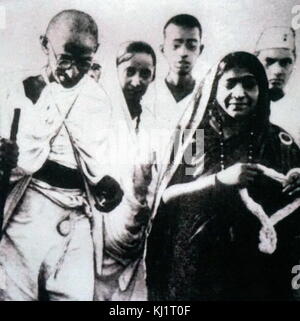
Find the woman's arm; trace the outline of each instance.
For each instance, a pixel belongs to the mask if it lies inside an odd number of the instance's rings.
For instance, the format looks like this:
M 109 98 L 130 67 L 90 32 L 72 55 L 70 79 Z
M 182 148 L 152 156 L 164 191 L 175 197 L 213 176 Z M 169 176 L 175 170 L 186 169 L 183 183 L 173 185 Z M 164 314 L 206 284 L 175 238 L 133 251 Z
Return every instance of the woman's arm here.
M 194 181 L 188 183 L 176 184 L 169 187 L 165 190 L 162 198 L 164 203 L 167 203 L 180 196 L 191 194 L 197 192 L 206 190 L 210 188 L 214 188 L 216 184 L 216 174 L 215 174 L 204 177 L 201 177 Z
M 249 164 L 237 163 L 217 173 L 209 176 L 200 176 L 199 178 L 192 182 L 173 185 L 166 189 L 163 195 L 163 200 L 165 204 L 172 200 L 182 195 L 191 194 L 195 192 L 199 192 L 204 191 L 210 188 L 215 188 L 219 185 L 224 186 L 231 186 L 244 187 L 253 182 L 255 177 L 261 174 L 262 170 L 255 164 Z

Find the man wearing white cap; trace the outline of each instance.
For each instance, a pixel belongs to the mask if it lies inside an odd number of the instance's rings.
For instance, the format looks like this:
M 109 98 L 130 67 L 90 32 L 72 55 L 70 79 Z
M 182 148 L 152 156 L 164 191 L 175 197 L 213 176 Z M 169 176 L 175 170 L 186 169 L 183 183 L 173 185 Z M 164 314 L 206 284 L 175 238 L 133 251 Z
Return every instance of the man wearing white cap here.
M 284 89 L 293 70 L 296 58 L 295 36 L 295 32 L 292 28 L 286 27 L 272 27 L 265 30 L 261 35 L 256 46 L 256 52 L 258 57 L 265 67 L 269 81 L 270 95 L 271 101 L 276 101 L 284 96 Z
M 295 138 L 298 144 L 300 144 L 300 127 L 297 121 L 299 117 L 300 111 L 295 105 L 288 101 L 286 94 L 286 86 L 291 75 L 295 64 L 296 58 L 295 31 L 292 28 L 284 26 L 274 26 L 264 30 L 257 41 L 255 52 L 258 57 L 264 66 L 266 71 L 269 83 L 269 90 L 270 98 L 273 102 L 271 109 L 271 114 L 270 118 L 271 122 L 284 128 Z

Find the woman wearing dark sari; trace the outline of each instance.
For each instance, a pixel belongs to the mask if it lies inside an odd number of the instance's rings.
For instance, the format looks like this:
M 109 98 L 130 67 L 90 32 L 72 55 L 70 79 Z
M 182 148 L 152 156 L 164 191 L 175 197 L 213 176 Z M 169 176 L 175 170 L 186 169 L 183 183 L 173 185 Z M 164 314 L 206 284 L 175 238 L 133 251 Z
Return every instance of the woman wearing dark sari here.
M 196 96 L 192 104 L 179 124 L 176 136 L 180 145 L 160 179 L 160 186 L 157 192 L 156 206 L 146 252 L 147 280 L 150 300 L 287 300 L 295 298 L 297 294 L 292 288 L 292 268 L 299 263 L 300 253 L 300 201 L 299 197 L 300 185 L 299 173 L 300 161 L 300 152 L 290 135 L 269 122 L 270 104 L 268 94 L 268 84 L 264 68 L 255 56 L 244 52 L 235 52 L 226 56 L 208 75 L 203 86 L 200 99 Z M 196 151 L 191 159 L 185 156 L 188 150 L 195 150 L 199 129 L 204 129 L 204 151 Z

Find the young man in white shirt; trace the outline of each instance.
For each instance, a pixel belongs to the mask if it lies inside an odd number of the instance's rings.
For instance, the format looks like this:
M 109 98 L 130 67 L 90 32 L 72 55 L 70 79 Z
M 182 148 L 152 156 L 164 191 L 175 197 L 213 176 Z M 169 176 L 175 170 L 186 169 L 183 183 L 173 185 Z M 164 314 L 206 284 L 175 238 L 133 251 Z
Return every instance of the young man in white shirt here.
M 167 75 L 163 81 L 158 81 L 156 85 L 157 91 L 157 99 L 156 114 L 159 121 L 167 128 L 174 130 L 178 121 L 181 117 L 192 95 L 197 87 L 197 81 L 193 76 L 192 72 L 198 58 L 202 52 L 204 47 L 202 43 L 202 28 L 199 21 L 193 16 L 186 14 L 181 14 L 171 18 L 165 25 L 163 30 L 164 36 L 164 41 L 160 48 L 169 66 L 169 70 Z

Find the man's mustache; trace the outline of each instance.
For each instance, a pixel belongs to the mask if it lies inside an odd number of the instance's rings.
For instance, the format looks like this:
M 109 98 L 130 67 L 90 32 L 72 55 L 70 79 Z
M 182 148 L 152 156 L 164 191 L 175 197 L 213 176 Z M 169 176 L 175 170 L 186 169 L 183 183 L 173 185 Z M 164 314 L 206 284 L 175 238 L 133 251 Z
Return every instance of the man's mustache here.
M 73 70 L 66 70 L 58 69 L 56 70 L 56 74 L 59 80 L 61 78 L 59 77 L 64 77 L 63 82 L 66 83 L 71 83 L 78 79 L 79 75 L 79 74 L 75 76 L 74 75 L 72 71 Z

